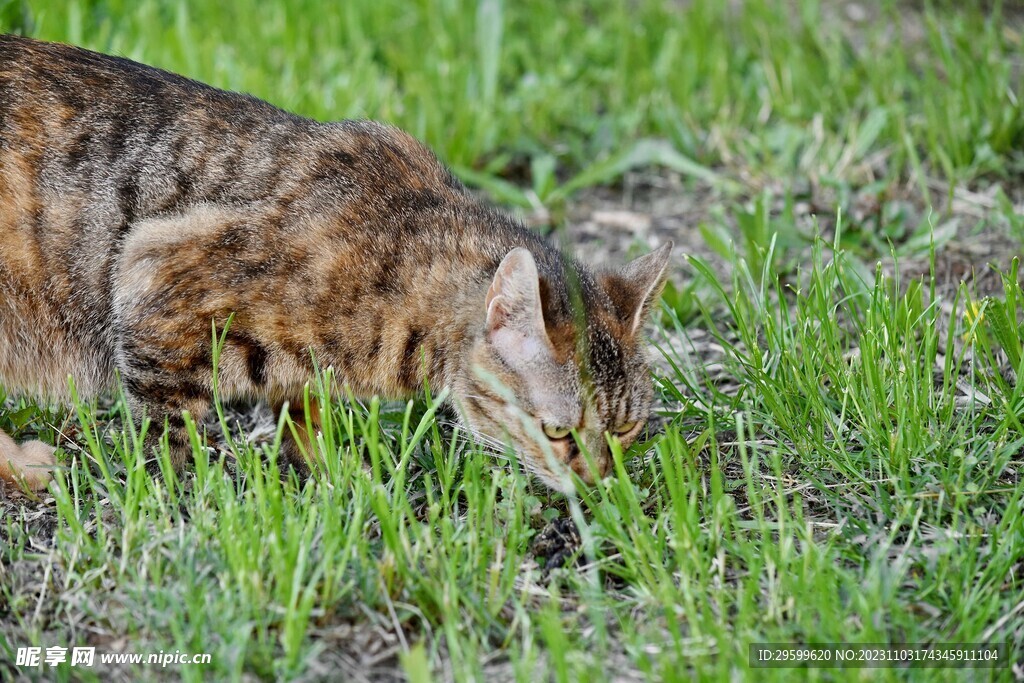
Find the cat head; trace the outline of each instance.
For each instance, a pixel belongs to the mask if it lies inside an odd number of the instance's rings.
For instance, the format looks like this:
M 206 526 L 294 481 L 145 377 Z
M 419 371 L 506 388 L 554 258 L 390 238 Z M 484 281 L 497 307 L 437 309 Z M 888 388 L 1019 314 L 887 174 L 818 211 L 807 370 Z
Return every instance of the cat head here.
M 640 328 L 664 286 L 671 242 L 615 271 L 594 276 L 546 252 L 540 270 L 533 254 L 525 248 L 515 248 L 506 255 L 497 268 L 482 306 L 486 309 L 483 332 L 471 349 L 467 373 L 457 390 L 462 412 L 471 429 L 491 445 L 510 444 L 522 464 L 547 485 L 562 492 L 572 488 L 570 470 L 590 484 L 611 470 L 612 460 L 608 438 L 618 439 L 625 449 L 641 434 L 651 409 L 653 387 Z

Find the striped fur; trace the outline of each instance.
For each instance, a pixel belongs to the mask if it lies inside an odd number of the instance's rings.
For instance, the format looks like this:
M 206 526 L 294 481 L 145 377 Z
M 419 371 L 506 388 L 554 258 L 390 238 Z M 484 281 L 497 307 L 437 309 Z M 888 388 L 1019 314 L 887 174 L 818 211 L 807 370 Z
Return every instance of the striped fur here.
M 42 399 L 66 400 L 69 375 L 84 397 L 113 390 L 118 372 L 134 413 L 167 425 L 173 460 L 180 467 L 190 455 L 181 411 L 202 418 L 212 401 L 211 321 L 222 327 L 231 315 L 218 384 L 225 397 L 263 398 L 278 408 L 299 398 L 313 370 L 311 358 L 331 367 L 355 395 L 410 396 L 424 385 L 448 388 L 467 425 L 485 437 L 511 443 L 523 462 L 551 485 L 562 487 L 561 464 L 592 480 L 572 439 L 552 442 L 541 434 L 540 422 L 568 422 L 594 453 L 599 476 L 609 469 L 604 430 L 647 418 L 652 388 L 637 327 L 664 280 L 667 247 L 613 273 L 593 274 L 512 218 L 475 200 L 428 149 L 398 129 L 367 121 L 321 123 L 295 116 L 247 95 L 225 92 L 157 69 L 64 45 L 0 35 L 0 383 Z M 52 465 L 52 448 L 37 444 L 18 446 L 0 438 L 0 476 L 11 480 L 31 465 Z M 498 323 L 488 317 L 498 270 L 519 247 L 497 305 Z M 532 262 L 534 301 L 518 300 L 509 283 L 519 282 Z M 531 305 L 534 323 L 531 338 L 517 326 Z M 522 360 L 508 350 L 519 343 L 538 352 Z M 32 469 L 30 484 L 45 486 L 45 469 Z M 288 455 L 299 464 L 295 444 L 287 443 Z

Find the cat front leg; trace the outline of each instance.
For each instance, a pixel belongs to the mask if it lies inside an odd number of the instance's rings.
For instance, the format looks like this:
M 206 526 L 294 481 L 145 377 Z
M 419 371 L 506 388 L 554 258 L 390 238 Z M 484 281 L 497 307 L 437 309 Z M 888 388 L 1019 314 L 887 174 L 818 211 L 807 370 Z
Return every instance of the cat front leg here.
M 272 401 L 271 406 L 276 416 L 280 416 L 281 412 L 286 409 L 294 426 L 294 432 L 290 429 L 285 430 L 280 452 L 279 463 L 283 469 L 290 465 L 302 476 L 308 476 L 310 469 L 310 459 L 319 459 L 316 443 L 310 440 L 310 431 L 314 437 L 321 428 L 321 418 L 318 404 L 315 400 L 310 402 L 310 409 L 307 416 L 301 396 L 288 401 Z
M 150 462 L 148 468 L 152 471 L 157 471 L 156 460 L 166 428 L 171 466 L 179 472 L 193 460 L 193 451 L 183 412 L 187 410 L 195 423 L 201 422 L 209 411 L 212 403 L 209 390 L 172 373 L 145 373 L 132 369 L 130 359 L 121 370 L 125 393 L 136 427 L 141 428 L 143 419 L 148 417 L 150 424 L 144 440 L 145 455 Z
M 123 308 L 116 341 L 117 368 L 132 417 L 139 429 L 145 417 L 151 421 L 145 437 L 145 457 L 152 460 L 157 454 L 166 428 L 171 464 L 177 472 L 192 461 L 192 448 L 183 413 L 186 409 L 197 424 L 204 419 L 212 405 L 212 372 L 209 347 L 198 334 L 187 335 L 168 311 L 147 305 L 143 298 L 137 307 Z M 148 469 L 158 470 L 154 459 Z
M 213 386 L 212 353 L 212 322 L 222 330 L 232 306 L 232 289 L 217 281 L 223 266 L 217 260 L 216 236 L 232 215 L 209 207 L 199 207 L 185 214 L 144 221 L 134 226 L 125 240 L 111 279 L 115 332 L 115 363 L 136 423 L 145 416 L 152 422 L 146 437 L 146 456 L 153 457 L 166 428 L 171 462 L 177 470 L 192 461 L 192 449 L 182 413 L 187 410 L 198 425 L 212 406 Z

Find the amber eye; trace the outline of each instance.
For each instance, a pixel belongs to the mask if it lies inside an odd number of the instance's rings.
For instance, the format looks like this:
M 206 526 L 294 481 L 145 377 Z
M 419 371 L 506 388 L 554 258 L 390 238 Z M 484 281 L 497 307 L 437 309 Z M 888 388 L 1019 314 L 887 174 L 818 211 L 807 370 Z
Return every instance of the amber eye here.
M 566 438 L 571 433 L 571 428 L 549 425 L 543 425 L 543 431 L 547 437 L 552 440 L 558 440 Z
M 627 434 L 631 432 L 637 427 L 638 423 L 637 421 L 633 421 L 618 426 L 614 428 L 613 432 L 618 435 L 623 435 Z

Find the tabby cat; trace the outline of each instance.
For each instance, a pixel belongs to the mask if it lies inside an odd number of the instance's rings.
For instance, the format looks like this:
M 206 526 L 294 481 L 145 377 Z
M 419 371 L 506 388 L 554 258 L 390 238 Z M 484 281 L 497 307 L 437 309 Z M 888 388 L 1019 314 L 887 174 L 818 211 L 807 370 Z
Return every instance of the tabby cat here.
M 300 441 L 318 415 L 296 409 L 316 363 L 333 368 L 345 387 L 358 396 L 408 397 L 428 382 L 435 389 L 445 388 L 467 427 L 487 442 L 510 444 L 525 467 L 554 489 L 567 489 L 574 471 L 588 484 L 610 471 L 609 437 L 629 445 L 643 429 L 651 406 L 652 388 L 641 335 L 642 321 L 663 287 L 671 244 L 633 261 L 621 270 L 594 274 L 514 219 L 475 200 L 426 147 L 396 128 L 367 121 L 317 122 L 291 114 L 252 97 L 223 91 L 121 58 L 15 36 L 0 36 L 0 382 L 9 389 L 52 400 L 69 400 L 69 375 L 83 398 L 116 389 L 119 379 L 135 418 L 151 417 L 150 450 L 165 430 L 175 468 L 192 457 L 182 412 L 201 420 L 212 402 L 211 325 L 228 326 L 219 372 L 220 395 L 267 400 L 276 411 L 291 405 Z M 52 476 L 54 448 L 36 441 L 19 445 L 0 431 L 0 476 L 42 489 Z M 282 448 L 298 468 L 314 449 L 289 439 Z

